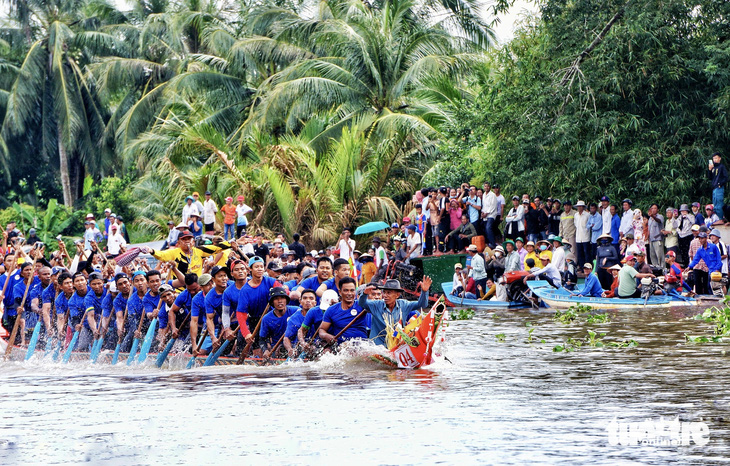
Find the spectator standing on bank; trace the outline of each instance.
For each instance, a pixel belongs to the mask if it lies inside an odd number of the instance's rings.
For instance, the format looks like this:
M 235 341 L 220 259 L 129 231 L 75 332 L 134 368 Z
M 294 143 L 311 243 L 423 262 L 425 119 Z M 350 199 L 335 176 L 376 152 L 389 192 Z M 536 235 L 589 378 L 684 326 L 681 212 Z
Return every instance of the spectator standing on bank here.
M 712 157 L 709 163 L 709 176 L 711 180 L 712 188 L 712 203 L 718 216 L 723 217 L 724 197 L 724 187 L 728 179 L 727 169 L 722 162 L 721 155 L 719 152 L 715 152 Z
M 215 215 L 218 211 L 218 208 L 214 200 L 212 200 L 210 191 L 205 191 L 205 200 L 203 210 L 203 220 L 205 228 L 206 234 L 214 234 L 215 230 Z

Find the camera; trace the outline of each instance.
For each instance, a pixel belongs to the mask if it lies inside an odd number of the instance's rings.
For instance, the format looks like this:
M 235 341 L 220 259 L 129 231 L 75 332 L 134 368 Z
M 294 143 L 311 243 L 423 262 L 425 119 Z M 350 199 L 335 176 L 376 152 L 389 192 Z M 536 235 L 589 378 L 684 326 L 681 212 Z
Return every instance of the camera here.
M 56 238 L 57 241 L 62 241 L 62 235 L 59 234 Z
M 46 246 L 45 245 L 44 243 L 39 241 L 34 244 L 34 249 L 41 249 Z

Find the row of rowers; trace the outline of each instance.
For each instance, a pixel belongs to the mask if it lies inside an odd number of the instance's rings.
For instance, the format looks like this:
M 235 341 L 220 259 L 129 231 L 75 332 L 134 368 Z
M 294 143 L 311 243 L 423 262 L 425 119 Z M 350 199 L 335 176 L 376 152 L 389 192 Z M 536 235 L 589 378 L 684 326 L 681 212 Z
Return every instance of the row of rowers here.
M 105 283 L 101 274 L 93 273 L 86 277 L 82 272 L 72 276 L 65 272 L 39 274 L 39 285 L 45 290 L 40 294 L 42 301 L 42 322 L 48 329 L 46 336 L 51 336 L 51 315 L 55 316 L 59 336 L 74 330 L 80 333 L 75 351 L 89 351 L 93 340 L 104 336 L 104 349 L 111 349 L 120 342 L 122 352 L 128 352 L 134 339 L 145 335 L 151 322 L 156 319 L 156 343 L 163 347 L 170 337 L 176 339 L 173 352 L 189 350 L 197 356 L 216 349 L 226 340 L 231 341 L 223 355 L 237 356 L 245 345 L 251 342 L 254 356 L 270 356 L 270 350 L 280 341 L 279 349 L 292 355 L 319 342 L 329 344 L 351 339 L 369 339 L 384 346 L 386 324 L 405 323 L 427 305 L 431 279 L 425 276 L 418 301 L 400 299 L 402 290 L 397 280 L 391 280 L 379 287 L 370 285 L 362 289 L 359 299 L 355 280 L 350 277 L 350 265 L 346 260 L 321 257 L 316 264 L 316 274 L 306 279 L 281 283 L 268 275 L 263 260 L 256 255 L 247 262 L 235 259 L 229 267 L 214 266 L 210 274 L 195 275 L 191 273 L 184 276 L 185 286 L 179 293 L 157 270 L 134 272 L 131 277 L 123 273 L 117 274 L 111 282 Z M 359 316 L 350 327 L 345 328 Z

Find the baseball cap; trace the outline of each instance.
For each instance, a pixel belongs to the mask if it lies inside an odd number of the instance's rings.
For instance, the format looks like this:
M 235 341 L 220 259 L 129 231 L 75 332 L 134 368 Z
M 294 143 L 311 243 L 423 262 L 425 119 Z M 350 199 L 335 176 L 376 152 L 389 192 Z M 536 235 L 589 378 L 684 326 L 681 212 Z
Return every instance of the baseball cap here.
M 164 284 L 160 286 L 158 291 L 159 295 L 162 295 L 169 292 L 173 292 L 174 290 L 172 286 L 168 284 Z
M 208 284 L 212 279 L 212 275 L 206 273 L 201 275 L 198 279 L 198 283 L 200 286 L 204 286 Z
M 199 193 L 198 192 L 194 192 L 193 191 L 192 196 L 199 196 Z
M 229 278 L 230 276 L 230 271 L 227 267 L 223 266 L 223 267 L 215 265 L 211 270 L 210 276 L 214 277 L 219 273 L 223 271 L 223 273 L 224 271 Z
M 703 231 L 704 232 L 699 232 L 698 237 L 699 238 L 707 238 L 708 236 L 708 234 L 707 233 Z
M 593 269 L 593 265 L 590 263 L 585 263 L 583 267 L 584 269 L 588 268 L 586 269 L 591 269 L 591 270 Z
M 411 221 L 410 217 L 404 217 L 402 221 L 405 222 L 409 222 Z
M 691 205 L 694 207 L 699 207 L 702 205 L 698 202 L 693 202 Z
M 229 196 L 228 198 L 227 196 L 225 200 L 227 201 L 231 201 L 232 203 L 233 199 L 233 198 Z
M 692 232 L 693 231 L 699 231 L 700 229 L 700 225 L 698 224 L 696 224 L 691 227 Z
M 55 275 L 61 272 L 67 270 L 63 267 L 57 266 L 55 266 L 51 268 L 52 274 L 50 275 Z
M 104 212 L 107 213 L 111 213 L 111 209 L 110 208 L 106 208 Z
M 460 263 L 456 263 L 454 267 L 455 269 L 456 270 L 464 268 L 462 267 L 464 266 Z
M 600 198 L 601 203 L 602 202 L 610 202 L 609 198 L 605 195 Z
M 279 272 L 279 274 L 282 270 L 283 269 L 274 262 L 270 262 L 267 267 L 267 270 L 270 270 L 274 272 Z
M 257 256 L 252 256 L 254 257 L 250 258 L 248 263 L 249 267 L 252 267 L 254 264 L 259 263 L 264 263 L 264 261 L 261 257 Z
M 193 237 L 193 235 L 189 230 L 185 230 L 181 232 L 178 239 L 189 238 Z
M 238 201 L 242 201 L 244 200 L 244 196 L 240 195 L 237 198 Z
M 391 228 L 398 228 L 399 226 L 399 224 L 397 223 L 393 223 L 391 226 Z
M 209 191 L 207 191 L 203 194 L 207 195 L 211 195 L 211 192 Z
M 668 251 L 665 256 L 666 257 L 676 258 L 676 253 L 673 251 Z

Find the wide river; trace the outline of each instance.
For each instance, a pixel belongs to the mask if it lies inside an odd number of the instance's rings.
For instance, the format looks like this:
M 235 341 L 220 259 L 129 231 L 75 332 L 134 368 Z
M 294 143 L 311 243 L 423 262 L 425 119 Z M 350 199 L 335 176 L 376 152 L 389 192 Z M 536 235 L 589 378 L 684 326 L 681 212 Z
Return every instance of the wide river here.
M 471 320 L 452 321 L 447 331 L 446 360 L 440 360 L 427 370 L 394 371 L 336 356 L 314 363 L 265 368 L 223 367 L 179 371 L 90 365 L 86 363 L 0 363 L 0 464 L 49 464 L 89 462 L 93 464 L 402 464 L 425 463 L 468 464 L 604 464 L 725 463 L 729 462 L 730 373 L 723 344 L 687 345 L 684 334 L 712 334 L 710 324 L 685 318 L 701 311 L 697 309 L 610 311 L 610 323 L 566 325 L 553 320 L 553 310 L 480 312 Z M 589 328 L 604 333 L 603 342 L 636 340 L 636 348 L 581 347 L 571 352 L 554 352 L 552 348 L 570 338 L 583 339 Z

